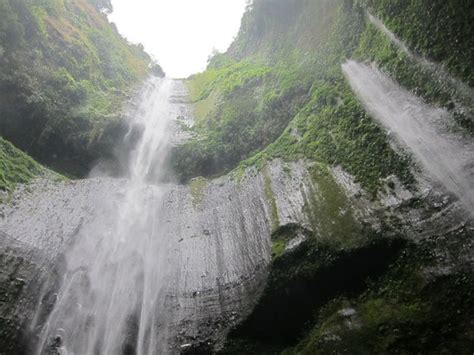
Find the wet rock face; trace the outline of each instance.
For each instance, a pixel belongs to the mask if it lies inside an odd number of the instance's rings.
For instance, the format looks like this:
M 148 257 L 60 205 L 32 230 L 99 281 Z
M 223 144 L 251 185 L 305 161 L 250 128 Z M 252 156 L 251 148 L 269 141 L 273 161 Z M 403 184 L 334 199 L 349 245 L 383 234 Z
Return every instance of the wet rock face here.
M 329 353 L 350 349 L 352 338 L 358 345 L 363 344 L 369 352 L 374 350 L 357 333 L 371 333 L 366 313 L 362 319 L 352 308 L 342 308 L 332 315 L 329 310 L 342 299 L 351 299 L 350 304 L 364 310 L 366 300 L 375 297 L 377 302 L 387 302 L 377 292 L 383 293 L 394 284 L 411 285 L 409 280 L 416 279 L 415 286 L 405 291 L 404 302 L 419 302 L 432 310 L 431 304 L 449 304 L 450 308 L 458 307 L 456 311 L 449 310 L 444 318 L 455 324 L 453 333 L 457 336 L 470 327 L 468 322 L 458 317 L 460 310 L 472 310 L 472 296 L 468 286 L 474 270 L 473 222 L 461 202 L 445 192 L 442 187 L 420 174 L 416 190 L 407 191 L 393 178 L 389 179 L 385 190 L 381 189 L 376 199 L 370 198 L 350 176 L 339 168 L 331 168 L 331 178 L 344 193 L 346 201 L 341 200 L 323 177 L 314 177 L 312 188 L 316 200 L 308 210 L 309 228 L 289 223 L 278 228 L 272 235 L 274 253 L 271 270 L 262 296 L 250 316 L 229 334 L 222 354 L 280 352 L 288 348 L 296 352 L 309 341 L 314 347 L 303 353 L 313 353 L 321 350 L 320 343 L 314 345 L 310 337 L 320 331 L 318 341 L 341 345 L 322 348 Z M 435 326 L 429 326 L 433 322 L 439 322 L 439 315 L 434 311 L 423 316 L 410 314 L 403 324 L 405 333 L 399 337 L 404 339 L 398 346 L 410 346 L 410 331 L 423 333 L 425 328 L 434 333 L 432 344 L 434 348 L 443 342 Z M 452 296 L 440 295 L 431 289 L 447 287 L 452 279 L 464 288 L 454 292 L 458 301 L 449 301 Z M 326 333 L 325 328 L 337 318 L 344 326 L 345 332 Z M 349 213 L 346 206 L 351 206 L 350 214 L 360 223 L 351 223 L 343 216 Z M 388 336 L 375 332 L 369 336 L 386 341 Z M 376 317 L 384 318 L 385 312 L 376 310 Z M 394 318 L 392 327 L 398 329 L 398 320 Z M 332 195 L 335 206 L 326 203 Z M 330 217 L 330 229 L 323 221 Z M 351 228 L 341 228 L 340 224 L 348 224 Z M 391 295 L 399 291 L 392 288 Z M 336 214 L 330 211 L 336 206 Z M 333 327 L 340 329 L 339 323 Z M 419 326 L 424 320 L 426 325 Z
M 0 274 L 0 346 L 2 354 L 10 354 L 23 353 L 25 349 L 18 340 L 21 339 L 21 331 L 24 324 L 29 318 L 33 317 L 32 309 L 34 308 L 36 299 L 35 292 L 41 286 L 40 281 L 48 271 L 40 266 L 44 261 L 36 250 L 29 249 L 4 233 L 0 233 L 1 240 L 0 251 L 0 262 L 2 266 Z
M 402 233 L 417 243 L 435 236 L 433 251 L 439 253 L 445 265 L 425 271 L 431 275 L 437 275 L 461 264 L 455 257 L 466 263 L 472 255 L 472 243 L 466 242 L 466 248 L 458 248 L 458 241 L 452 241 L 459 252 L 443 252 L 451 247 L 451 239 L 444 236 L 466 226 L 461 207 L 454 201 L 443 203 L 448 197 L 427 185 L 415 194 L 399 188 L 371 201 L 349 175 L 336 168 L 318 176 L 302 162 L 286 163 L 275 160 L 262 169 L 248 168 L 240 178 L 228 176 L 213 180 L 198 179 L 185 186 L 169 185 L 145 188 L 144 193 L 160 190 L 160 198 L 151 204 L 156 224 L 165 249 L 157 257 L 156 264 L 167 265 L 166 274 L 159 279 L 164 285 L 159 317 L 160 351 L 174 353 L 202 353 L 220 347 L 229 331 L 249 316 L 263 293 L 269 273 L 269 266 L 277 256 L 285 272 L 298 263 L 291 263 L 285 268 L 284 260 L 293 260 L 314 240 L 344 245 L 348 248 L 364 248 L 367 240 L 359 228 L 364 223 L 379 232 L 388 227 L 380 221 L 391 220 L 393 230 L 385 229 L 386 233 Z M 81 240 L 97 227 L 113 230 L 127 188 L 124 179 L 91 179 L 82 181 L 62 183 L 40 182 L 18 190 L 9 203 L 1 207 L 0 242 L 1 269 L 0 273 L 2 334 L 3 348 L 21 353 L 14 344 L 27 344 L 21 337 L 27 334 L 32 343 L 58 297 L 55 293 L 67 268 L 63 256 Z M 133 349 L 136 342 L 138 321 L 131 315 L 130 326 L 127 331 L 125 349 Z M 260 316 L 274 308 L 266 306 L 280 300 L 273 294 L 266 294 L 272 302 L 259 306 L 253 318 L 257 327 L 261 327 Z M 342 251 L 340 270 L 344 270 L 346 264 Z M 367 273 L 364 268 L 359 276 L 361 281 Z M 298 299 L 302 293 L 289 292 Z M 375 253 L 382 255 L 386 249 L 382 244 L 381 251 Z M 316 274 L 321 280 L 327 274 Z M 286 230 L 298 233 L 277 233 Z M 297 321 L 293 333 L 298 333 Z
M 193 349 L 219 346 L 229 329 L 247 316 L 260 296 L 264 286 L 271 257 L 271 231 L 277 225 L 289 223 L 308 224 L 303 210 L 305 186 L 312 184 L 307 171 L 302 163 L 292 163 L 291 174 L 286 173 L 281 162 L 275 161 L 263 171 L 248 169 L 240 180 L 225 177 L 211 181 L 203 181 L 197 186 L 158 186 L 163 192 L 155 212 L 160 230 L 160 237 L 166 240 L 166 262 L 170 265 L 165 278 L 165 293 L 160 323 L 168 352 L 179 352 L 188 347 Z M 18 343 L 18 331 L 35 333 L 36 329 L 27 329 L 31 323 L 39 326 L 54 301 L 54 292 L 65 269 L 62 256 L 99 222 L 101 226 L 112 228 L 117 212 L 125 193 L 124 180 L 92 179 L 82 181 L 62 183 L 39 182 L 17 192 L 8 205 L 1 206 L 3 217 L 0 223 L 2 238 L 2 279 L 8 295 L 1 310 L 3 318 L 15 323 L 8 323 L 4 329 L 9 332 L 6 337 Z M 11 246 L 15 245 L 15 262 L 10 262 Z M 45 290 L 52 288 L 53 292 L 37 292 L 46 279 Z M 15 279 L 21 279 L 21 287 L 15 288 Z M 37 309 L 41 316 L 34 320 Z M 43 304 L 37 308 L 38 302 Z

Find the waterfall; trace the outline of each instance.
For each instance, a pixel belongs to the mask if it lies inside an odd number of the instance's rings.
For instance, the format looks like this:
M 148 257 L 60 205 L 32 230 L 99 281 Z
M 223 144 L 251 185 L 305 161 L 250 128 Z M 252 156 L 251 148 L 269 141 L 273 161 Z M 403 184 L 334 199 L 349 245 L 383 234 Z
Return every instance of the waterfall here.
M 343 65 L 343 70 L 352 88 L 367 109 L 383 126 L 412 152 L 415 158 L 429 175 L 443 185 L 463 203 L 469 213 L 474 214 L 474 146 L 470 137 L 465 137 L 460 129 L 455 127 L 448 112 L 442 109 L 429 106 L 407 90 L 401 87 L 395 82 L 374 67 L 352 61 L 349 61 Z
M 66 270 L 52 310 L 41 331 L 36 353 L 41 354 L 153 354 L 162 353 L 166 347 L 166 314 L 162 311 L 171 273 L 172 258 L 170 238 L 172 233 L 162 233 L 163 222 L 160 217 L 165 204 L 163 197 L 169 187 L 165 185 L 157 186 L 147 182 L 152 178 L 156 180 L 163 176 L 166 155 L 170 145 L 171 123 L 180 113 L 180 105 L 172 99 L 179 92 L 181 83 L 170 79 L 154 79 L 148 81 L 136 113 L 132 117 L 132 126 L 141 126 L 142 134 L 130 156 L 128 167 L 128 179 L 123 181 L 122 191 L 112 214 L 94 216 L 85 221 L 74 242 L 65 255 Z

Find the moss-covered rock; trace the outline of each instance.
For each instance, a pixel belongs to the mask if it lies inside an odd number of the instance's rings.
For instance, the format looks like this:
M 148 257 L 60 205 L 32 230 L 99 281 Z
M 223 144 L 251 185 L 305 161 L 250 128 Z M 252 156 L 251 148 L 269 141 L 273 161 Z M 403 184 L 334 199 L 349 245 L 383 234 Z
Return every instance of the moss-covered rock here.
M 33 178 L 47 173 L 47 169 L 46 169 L 36 162 L 30 157 L 12 145 L 12 144 L 0 137 L 0 190 L 8 191 L 13 189 L 16 184 L 21 183 L 27 183 Z

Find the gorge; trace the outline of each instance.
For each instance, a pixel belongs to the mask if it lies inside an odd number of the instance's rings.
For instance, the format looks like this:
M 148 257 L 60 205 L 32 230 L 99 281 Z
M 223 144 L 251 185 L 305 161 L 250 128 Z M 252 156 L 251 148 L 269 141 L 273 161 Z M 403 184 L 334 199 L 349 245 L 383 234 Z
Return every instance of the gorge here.
M 1 2 L 0 51 L 0 161 L 0 354 L 303 354 L 436 353 L 471 354 L 473 350 L 474 268 L 473 40 L 473 14 L 465 1 L 280 0 L 254 0 L 244 13 L 240 31 L 228 50 L 210 58 L 207 70 L 184 79 L 170 79 L 140 47 L 127 43 L 106 19 L 107 2 L 80 0 L 49 1 L 7 0 Z

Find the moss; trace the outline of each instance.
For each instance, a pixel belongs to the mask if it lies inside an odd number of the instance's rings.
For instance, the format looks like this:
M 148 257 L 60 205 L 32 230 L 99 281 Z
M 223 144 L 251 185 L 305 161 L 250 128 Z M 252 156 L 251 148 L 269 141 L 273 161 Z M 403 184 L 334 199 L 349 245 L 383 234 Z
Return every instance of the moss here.
M 44 174 L 48 171 L 30 157 L 13 146 L 12 144 L 0 137 L 0 190 L 10 191 L 14 188 L 16 184 L 29 182 L 36 177 Z
M 284 252 L 287 245 L 287 241 L 283 239 L 275 239 L 277 240 L 272 240 L 272 257 L 276 258 L 281 256 Z
M 313 165 L 310 171 L 313 184 L 309 196 L 304 197 L 306 198 L 304 209 L 306 214 L 311 222 L 313 231 L 317 234 L 317 238 L 324 241 L 329 244 L 345 247 L 352 247 L 365 241 L 366 236 L 362 231 L 362 227 L 354 217 L 352 202 L 348 198 L 345 192 L 334 179 L 330 171 L 329 167 L 322 164 Z
M 474 345 L 474 338 L 469 333 L 469 314 L 473 304 L 472 290 L 473 280 L 472 275 L 461 272 L 454 273 L 448 276 L 443 276 L 427 282 L 423 277 L 421 271 L 423 262 L 426 262 L 426 252 L 417 246 L 410 246 L 391 267 L 385 276 L 377 282 L 372 282 L 368 290 L 357 298 L 346 299 L 337 299 L 329 303 L 319 312 L 317 326 L 312 329 L 304 340 L 294 348 L 287 349 L 286 354 L 353 353 L 360 354 L 373 352 L 380 353 L 463 353 Z M 349 308 L 354 309 L 354 315 L 350 317 L 341 315 L 340 309 Z
M 197 177 L 190 181 L 189 186 L 190 191 L 191 193 L 193 206 L 196 208 L 201 204 L 205 195 L 205 190 L 208 184 L 208 180 L 202 177 Z
M 271 237 L 272 243 L 272 258 L 274 261 L 279 258 L 283 256 L 289 241 L 294 238 L 300 236 L 305 236 L 309 232 L 300 227 L 296 224 L 286 224 L 288 225 L 280 226 L 274 230 Z

